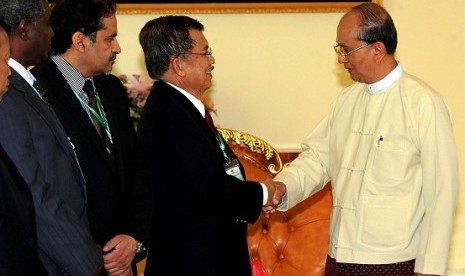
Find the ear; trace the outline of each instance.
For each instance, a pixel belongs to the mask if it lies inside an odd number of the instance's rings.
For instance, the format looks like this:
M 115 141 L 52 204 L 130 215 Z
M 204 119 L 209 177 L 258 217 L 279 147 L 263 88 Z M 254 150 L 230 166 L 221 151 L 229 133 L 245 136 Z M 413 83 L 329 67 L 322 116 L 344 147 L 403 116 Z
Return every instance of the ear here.
M 386 49 L 384 43 L 383 43 L 379 41 L 373 43 L 373 47 L 375 51 L 375 59 L 377 63 L 378 64 L 379 64 L 386 54 Z
M 15 32 L 21 39 L 26 40 L 29 38 L 31 30 L 31 24 L 30 20 L 26 19 L 22 19 L 19 23 L 18 27 L 15 31 Z
M 186 75 L 185 68 L 185 62 L 183 58 L 175 57 L 171 57 L 170 60 L 170 66 L 175 74 L 180 76 L 182 77 Z
M 73 34 L 71 38 L 72 42 L 72 47 L 81 52 L 83 52 L 87 46 L 87 45 L 89 38 L 81 32 L 78 31 Z

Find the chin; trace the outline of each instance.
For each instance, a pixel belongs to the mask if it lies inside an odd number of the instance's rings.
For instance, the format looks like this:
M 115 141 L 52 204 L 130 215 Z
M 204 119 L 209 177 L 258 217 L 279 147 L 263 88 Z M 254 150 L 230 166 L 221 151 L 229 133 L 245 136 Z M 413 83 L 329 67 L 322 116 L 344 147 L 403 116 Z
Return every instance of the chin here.
M 358 82 L 359 82 L 359 80 L 360 78 L 351 74 L 350 77 L 353 81 Z
M 113 69 L 113 65 L 109 65 L 111 66 L 107 67 L 105 71 L 103 72 L 107 74 L 111 73 L 112 69 Z

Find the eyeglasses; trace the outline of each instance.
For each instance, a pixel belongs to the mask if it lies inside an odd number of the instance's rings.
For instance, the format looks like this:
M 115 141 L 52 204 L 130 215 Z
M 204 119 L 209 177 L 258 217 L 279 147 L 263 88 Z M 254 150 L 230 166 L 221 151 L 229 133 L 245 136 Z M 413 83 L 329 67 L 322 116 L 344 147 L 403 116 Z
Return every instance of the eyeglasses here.
M 359 47 L 353 50 L 348 52 L 344 52 L 344 51 L 340 44 L 334 46 L 334 48 L 335 52 L 344 59 L 346 58 L 353 53 L 367 46 L 372 45 L 370 44 L 366 44 Z
M 211 48 L 209 48 L 205 51 L 207 52 L 199 53 L 188 52 L 180 53 L 175 54 L 177 55 L 188 55 L 193 54 L 191 55 L 196 55 L 211 56 L 213 51 Z

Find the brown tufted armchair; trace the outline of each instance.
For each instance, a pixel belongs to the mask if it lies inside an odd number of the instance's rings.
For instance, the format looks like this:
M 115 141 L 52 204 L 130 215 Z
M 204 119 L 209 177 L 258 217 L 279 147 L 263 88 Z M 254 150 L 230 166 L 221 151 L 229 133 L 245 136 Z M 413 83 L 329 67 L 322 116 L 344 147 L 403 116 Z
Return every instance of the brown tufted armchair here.
M 286 212 L 276 212 L 268 219 L 261 215 L 256 223 L 249 225 L 247 236 L 251 261 L 262 265 L 267 276 L 303 276 L 324 275 L 325 265 L 329 235 L 329 221 L 332 204 L 331 186 L 327 185 L 325 189 L 297 205 Z M 225 129 L 218 129 L 238 157 L 246 172 L 247 180 L 262 181 L 275 175 L 281 171 L 284 165 L 277 151 L 267 142 L 255 136 L 237 130 Z

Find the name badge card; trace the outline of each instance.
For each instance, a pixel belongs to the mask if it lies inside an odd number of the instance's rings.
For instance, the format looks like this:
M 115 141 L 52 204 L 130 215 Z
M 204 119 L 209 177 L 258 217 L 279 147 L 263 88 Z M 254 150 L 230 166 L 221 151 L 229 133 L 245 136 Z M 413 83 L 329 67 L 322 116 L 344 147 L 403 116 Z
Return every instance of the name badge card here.
M 244 181 L 244 178 L 241 172 L 239 163 L 237 159 L 232 159 L 223 165 L 227 174 L 235 177 L 240 180 Z

